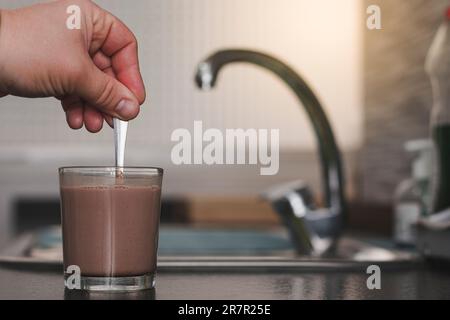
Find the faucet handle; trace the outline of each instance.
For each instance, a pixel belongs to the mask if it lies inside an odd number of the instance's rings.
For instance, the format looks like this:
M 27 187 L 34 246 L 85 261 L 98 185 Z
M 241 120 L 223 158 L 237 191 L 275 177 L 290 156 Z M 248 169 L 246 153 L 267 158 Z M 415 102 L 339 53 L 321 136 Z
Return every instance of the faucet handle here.
M 274 206 L 288 204 L 290 209 L 293 212 L 288 214 L 293 214 L 298 217 L 304 217 L 308 211 L 314 210 L 316 207 L 314 200 L 313 195 L 310 189 L 303 180 L 296 180 L 291 182 L 285 183 L 271 188 L 262 194 L 262 198 L 269 201 Z M 285 214 L 286 212 L 284 210 L 279 214 Z
M 298 253 L 302 255 L 318 256 L 322 255 L 330 250 L 335 242 L 335 235 L 329 227 L 336 225 L 337 213 L 333 213 L 331 209 L 325 208 L 317 208 L 312 192 L 302 180 L 297 180 L 271 188 L 262 194 L 262 198 L 270 202 L 275 211 L 277 212 L 282 222 L 288 230 L 292 241 Z

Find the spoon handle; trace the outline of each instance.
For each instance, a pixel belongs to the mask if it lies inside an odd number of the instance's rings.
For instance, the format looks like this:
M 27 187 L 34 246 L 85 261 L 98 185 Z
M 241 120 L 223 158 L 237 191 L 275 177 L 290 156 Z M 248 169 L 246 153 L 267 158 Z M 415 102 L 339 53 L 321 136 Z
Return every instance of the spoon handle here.
M 125 148 L 127 133 L 128 126 L 128 122 L 120 120 L 120 119 L 115 118 L 113 119 L 114 129 L 115 151 L 115 163 L 116 167 L 124 167 Z

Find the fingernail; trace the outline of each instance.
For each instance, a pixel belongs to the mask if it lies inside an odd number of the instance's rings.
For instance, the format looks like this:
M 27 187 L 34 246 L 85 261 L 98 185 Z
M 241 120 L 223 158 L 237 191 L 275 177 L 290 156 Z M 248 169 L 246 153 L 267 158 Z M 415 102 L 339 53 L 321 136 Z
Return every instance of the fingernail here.
M 117 105 L 115 110 L 119 116 L 125 119 L 129 119 L 135 116 L 137 112 L 138 106 L 137 104 L 132 101 L 124 99 L 123 99 Z
M 113 129 L 114 129 L 113 121 L 112 118 L 109 117 L 105 117 L 105 120 L 109 126 Z

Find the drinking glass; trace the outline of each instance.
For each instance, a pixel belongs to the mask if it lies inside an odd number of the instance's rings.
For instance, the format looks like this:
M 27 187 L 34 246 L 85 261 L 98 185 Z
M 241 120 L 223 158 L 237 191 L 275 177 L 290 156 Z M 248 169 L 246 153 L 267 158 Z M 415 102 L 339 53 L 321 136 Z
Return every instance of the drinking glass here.
M 66 288 L 96 291 L 130 291 L 154 288 L 156 265 L 163 170 L 159 168 L 145 167 L 65 167 L 59 169 L 62 224 L 63 236 L 63 253 Z

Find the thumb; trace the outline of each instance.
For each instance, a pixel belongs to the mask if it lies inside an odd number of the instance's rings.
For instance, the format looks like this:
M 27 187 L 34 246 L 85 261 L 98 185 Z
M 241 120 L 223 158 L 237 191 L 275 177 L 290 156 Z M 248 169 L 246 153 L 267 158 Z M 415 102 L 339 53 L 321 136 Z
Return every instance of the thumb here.
M 134 118 L 138 115 L 140 109 L 138 100 L 130 90 L 123 84 L 113 77 L 102 71 L 92 64 L 88 73 L 83 76 L 80 82 L 77 86 L 75 94 L 85 101 L 88 105 L 92 105 L 100 111 L 122 120 L 130 120 Z

